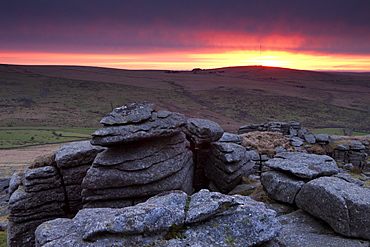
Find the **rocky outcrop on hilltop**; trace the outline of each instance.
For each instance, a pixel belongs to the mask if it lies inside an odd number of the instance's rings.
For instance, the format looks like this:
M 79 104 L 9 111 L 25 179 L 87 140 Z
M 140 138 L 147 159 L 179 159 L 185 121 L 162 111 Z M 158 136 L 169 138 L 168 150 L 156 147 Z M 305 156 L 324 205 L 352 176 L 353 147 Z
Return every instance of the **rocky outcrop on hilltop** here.
M 340 142 L 327 135 L 312 135 L 296 122 L 283 123 L 276 122 L 244 127 L 244 131 L 277 131 L 284 142 L 294 146 L 298 152 L 281 145 L 273 150 L 274 157 L 259 153 L 259 149 L 243 145 L 245 136 L 227 133 L 216 123 L 206 119 L 186 118 L 182 114 L 159 110 L 151 103 L 138 101 L 115 109 L 101 120 L 103 127 L 93 133 L 91 142 L 76 142 L 63 145 L 55 152 L 36 159 L 30 167 L 22 173 L 12 175 L 7 188 L 9 200 L 8 246 L 73 246 L 144 246 L 151 245 L 174 246 L 254 246 L 294 246 L 292 241 L 296 236 L 298 244 L 307 241 L 306 246 L 313 246 L 321 241 L 328 244 L 342 242 L 349 246 L 369 245 L 370 226 L 368 222 L 369 194 L 364 182 L 353 178 L 343 172 L 332 157 L 310 153 L 311 148 L 318 146 L 329 155 L 349 160 L 354 152 L 365 153 L 368 147 L 367 141 L 355 142 Z M 362 240 L 344 238 L 343 236 L 361 238 Z M 228 195 L 237 192 L 241 194 L 252 196 Z M 349 152 L 343 156 L 339 149 Z M 257 202 L 252 197 L 267 203 Z

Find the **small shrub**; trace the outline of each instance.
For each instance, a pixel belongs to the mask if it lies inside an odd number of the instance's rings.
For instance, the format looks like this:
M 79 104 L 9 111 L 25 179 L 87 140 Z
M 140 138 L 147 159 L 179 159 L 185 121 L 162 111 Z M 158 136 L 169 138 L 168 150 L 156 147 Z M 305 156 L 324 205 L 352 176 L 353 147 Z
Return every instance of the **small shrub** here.
M 308 153 L 315 154 L 323 155 L 327 153 L 325 149 L 319 144 L 315 143 L 317 144 L 311 144 L 310 143 L 311 147 L 306 149 Z
M 55 161 L 56 151 L 54 151 L 37 157 L 35 159 L 31 164 L 29 167 L 31 169 L 48 166 L 55 166 Z
M 350 168 L 350 172 L 354 173 L 355 174 L 361 174 L 362 172 L 362 168 L 354 166 Z

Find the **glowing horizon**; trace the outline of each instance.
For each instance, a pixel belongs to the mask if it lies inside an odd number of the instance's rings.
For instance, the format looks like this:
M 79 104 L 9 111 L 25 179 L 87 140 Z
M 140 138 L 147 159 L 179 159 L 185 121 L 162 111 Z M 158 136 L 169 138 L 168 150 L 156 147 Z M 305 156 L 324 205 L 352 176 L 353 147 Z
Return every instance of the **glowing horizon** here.
M 32 52 L 18 52 L 0 51 L 0 60 L 2 64 L 25 65 L 63 65 L 86 66 L 102 67 L 123 69 L 144 70 L 150 69 L 159 70 L 190 70 L 194 68 L 210 69 L 217 68 L 239 66 L 262 66 L 279 67 L 303 70 L 345 71 L 362 72 L 370 72 L 370 56 L 362 55 L 334 54 L 314 54 L 296 53 L 280 51 L 239 50 L 241 51 L 234 51 L 213 53 L 191 52 L 168 52 L 133 54 L 95 54 Z

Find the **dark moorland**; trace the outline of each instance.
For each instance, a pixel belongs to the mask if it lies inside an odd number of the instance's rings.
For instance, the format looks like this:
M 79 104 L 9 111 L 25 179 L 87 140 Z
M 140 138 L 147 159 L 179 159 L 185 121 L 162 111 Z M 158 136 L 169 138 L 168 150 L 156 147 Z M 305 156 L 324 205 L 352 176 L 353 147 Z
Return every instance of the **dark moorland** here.
M 239 127 L 246 124 L 270 121 L 299 121 L 307 128 L 317 128 L 334 127 L 361 130 L 370 130 L 370 75 L 357 73 L 329 73 L 256 66 L 222 68 L 209 70 L 180 71 L 138 70 L 126 70 L 92 67 L 70 66 L 28 66 L 0 65 L 0 127 L 71 127 L 96 128 L 100 127 L 99 120 L 114 108 L 130 102 L 149 101 L 156 103 L 158 108 L 183 113 L 186 117 L 205 118 L 217 122 L 226 130 L 235 133 Z

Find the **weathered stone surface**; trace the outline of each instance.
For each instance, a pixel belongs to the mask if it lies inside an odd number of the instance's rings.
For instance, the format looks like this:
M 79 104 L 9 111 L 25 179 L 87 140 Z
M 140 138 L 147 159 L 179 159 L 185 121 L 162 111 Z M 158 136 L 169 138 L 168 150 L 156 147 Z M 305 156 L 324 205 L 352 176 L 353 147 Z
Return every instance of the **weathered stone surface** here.
M 320 143 L 324 144 L 327 143 L 332 142 L 332 140 L 330 136 L 331 135 L 325 134 L 316 134 L 314 135 L 315 137 L 316 142 L 320 144 Z
M 305 184 L 297 195 L 296 198 L 296 203 L 298 207 L 323 220 L 329 224 L 336 232 L 345 236 L 362 238 L 370 240 L 370 190 L 358 186 L 352 183 L 348 183 L 342 179 L 334 177 L 320 177 L 322 178 L 315 179 Z
M 234 134 L 226 132 L 224 132 L 222 136 L 218 141 L 219 142 L 230 142 L 235 143 L 241 145 L 242 143 L 243 137 L 239 135 Z
M 315 135 L 311 134 L 307 134 L 303 136 L 305 137 L 304 138 L 307 143 L 312 144 L 316 143 L 316 140 Z
M 16 247 L 35 246 L 35 235 L 34 233 L 37 227 L 37 226 L 46 221 L 53 219 L 54 218 L 46 218 L 39 220 L 35 220 L 28 222 L 15 223 L 11 221 L 10 220 L 8 224 L 7 235 L 7 246 L 10 247 Z
M 312 179 L 321 176 L 328 176 L 339 173 L 339 170 L 335 161 L 330 157 L 326 155 L 307 154 L 303 153 L 293 152 L 283 152 L 283 153 L 276 154 L 274 158 L 267 161 L 266 165 L 273 169 L 288 172 L 298 177 L 306 179 Z
M 186 210 L 188 197 L 185 193 L 177 191 L 161 194 L 135 206 L 121 209 L 113 209 L 101 208 L 80 210 L 78 214 L 72 219 L 57 219 L 41 224 L 36 231 L 36 246 L 149 246 L 154 245 L 171 246 L 255 246 L 270 240 L 279 234 L 280 225 L 275 216 L 275 212 L 265 208 L 264 204 L 242 196 L 227 196 L 205 190 L 200 192 L 202 195 L 193 194 L 189 205 L 190 215 L 193 220 L 187 220 Z M 191 223 L 194 219 L 196 223 Z
M 87 164 L 83 165 L 83 164 L 79 166 L 69 167 L 65 167 L 60 169 L 61 176 L 63 177 L 64 185 L 81 185 L 84 177 L 85 177 L 88 170 L 91 166 L 91 164 Z
M 224 131 L 220 126 L 220 125 L 210 120 L 204 119 L 190 118 L 188 119 L 187 120 L 187 124 L 185 130 L 184 130 L 188 136 L 192 139 L 194 143 L 198 146 L 206 145 L 212 142 L 218 141 L 222 136 L 224 132 Z
M 141 142 L 137 142 L 110 148 L 99 154 L 94 161 L 93 166 L 96 167 L 117 167 L 117 169 L 124 171 L 137 171 L 149 168 L 155 164 L 179 155 L 187 151 L 189 147 L 189 143 L 186 139 L 185 134 L 179 133 L 173 136 L 154 139 L 149 139 Z
M 246 172 L 243 168 L 249 160 L 249 155 L 247 155 L 245 148 L 242 146 L 234 143 L 220 142 L 213 142 L 211 146 L 209 156 L 205 168 L 205 172 L 206 176 L 210 179 L 217 188 L 219 190 L 223 192 L 228 192 L 231 190 L 240 182 L 242 174 Z
M 165 179 L 148 184 L 125 187 L 116 188 L 96 189 L 95 190 L 85 189 L 81 192 L 83 197 L 86 202 L 93 201 L 107 200 L 124 199 L 136 197 L 152 196 L 167 190 L 173 190 L 177 189 L 182 190 L 189 194 L 191 194 L 193 190 L 192 187 L 192 181 L 194 170 L 193 161 L 191 158 L 184 166 L 181 170 Z
M 194 223 L 206 220 L 221 212 L 227 208 L 233 206 L 231 204 L 238 205 L 234 203 L 234 198 L 217 192 L 210 193 L 207 189 L 202 189 L 197 193 L 191 196 L 186 219 L 186 224 Z
M 295 146 L 296 147 L 302 146 L 304 141 L 304 140 L 298 137 L 294 137 L 292 138 L 291 139 L 291 145 Z
M 101 120 L 100 123 L 106 125 L 121 125 L 133 123 L 139 123 L 144 121 L 150 119 L 152 112 L 154 112 L 156 107 L 154 103 L 146 102 L 137 102 L 135 103 L 130 103 L 125 105 L 121 107 L 116 108 L 110 113 Z
M 9 200 L 9 206 L 10 214 L 8 218 L 9 222 L 8 227 L 7 239 L 9 247 L 26 246 L 34 246 L 34 232 L 37 226 L 43 222 L 58 217 L 63 217 L 65 214 L 65 199 L 64 192 L 62 187 L 52 188 L 40 190 L 35 192 L 26 192 L 24 185 L 19 185 L 17 189 L 12 194 Z M 34 185 L 36 188 L 38 185 Z
M 255 131 L 274 131 L 283 133 L 285 135 L 289 135 L 294 136 L 292 135 L 297 135 L 300 128 L 301 128 L 301 124 L 300 123 L 295 121 L 292 121 L 287 123 L 285 122 L 268 122 L 260 124 L 254 124 L 242 126 L 239 128 L 238 133 L 239 134 L 247 133 Z
M 122 111 L 120 114 L 133 116 L 129 118 L 135 118 L 134 116 L 136 113 L 140 115 L 137 122 L 122 120 L 122 125 L 112 124 L 114 125 L 105 125 L 101 128 L 92 134 L 93 138 L 90 144 L 104 146 L 109 146 L 137 141 L 145 139 L 170 136 L 175 134 L 181 132 L 181 127 L 187 123 L 184 115 L 178 113 L 174 113 L 166 111 L 152 111 L 150 117 L 145 120 L 140 114 L 144 111 L 148 111 L 141 108 L 146 106 L 138 104 L 140 105 L 130 105 L 129 113 Z M 134 107 L 137 110 L 133 110 Z
M 281 172 L 274 171 L 270 171 L 262 174 L 261 178 L 261 182 L 270 197 L 276 200 L 292 204 L 294 203 L 295 197 L 301 188 L 304 184 L 306 183 L 302 181 L 291 175 L 288 175 Z
M 370 242 L 358 239 L 346 238 L 337 234 L 324 222 L 310 215 L 302 210 L 298 210 L 289 214 L 278 217 L 278 219 L 282 225 L 282 227 L 279 235 L 276 239 L 278 246 L 301 247 L 301 246 L 310 247 L 316 247 L 320 246 L 331 247 L 337 247 L 341 246 L 352 247 L 369 247 Z
M 157 163 L 150 163 L 153 165 L 146 169 L 139 171 L 134 172 L 132 171 L 122 171 L 117 167 L 109 169 L 102 167 L 91 167 L 88 171 L 83 181 L 83 188 L 88 189 L 97 189 L 114 188 L 145 185 L 161 180 L 173 175 L 179 171 L 188 163 L 192 162 L 192 154 L 190 150 L 188 150 L 183 153 L 169 159 L 160 161 L 156 164 Z M 151 161 L 148 158 L 148 162 L 154 162 L 157 161 L 155 159 Z
M 352 177 L 350 174 L 346 173 L 339 173 L 335 175 L 333 175 L 333 177 L 337 177 L 342 179 L 350 183 L 353 183 L 361 187 L 365 187 L 366 183 L 358 179 Z
M 11 178 L 9 182 L 9 194 L 11 195 L 18 189 L 19 185 L 21 182 L 22 177 L 21 176 L 19 173 L 14 173 Z
M 58 148 L 55 159 L 58 167 L 61 168 L 71 167 L 83 165 L 91 163 L 99 152 L 103 151 L 106 148 L 91 145 L 89 141 L 83 141 L 81 142 L 74 142 L 63 145 Z
M 175 239 L 168 242 L 168 246 L 257 246 L 262 243 L 270 240 L 279 234 L 280 226 L 276 220 L 274 211 L 266 209 L 263 203 L 257 202 L 248 197 L 235 195 L 232 202 L 228 202 L 226 198 L 222 197 L 219 199 L 226 202 L 220 204 L 216 202 L 211 203 L 216 207 L 208 211 L 212 214 L 218 211 L 213 218 L 208 218 L 208 220 L 192 224 L 183 234 L 186 238 L 180 241 Z
M 42 167 L 31 169 L 26 169 L 24 173 L 24 179 L 29 180 L 31 180 L 41 178 L 48 178 L 57 175 L 57 171 L 55 167 L 51 166 L 44 166 L 46 167 Z
M 48 190 L 53 188 L 57 188 L 62 186 L 62 182 L 56 167 L 52 166 L 44 166 L 46 167 L 42 167 L 31 169 L 26 169 L 22 177 L 22 183 L 26 192 L 34 192 L 44 190 Z
M 116 148 L 110 148 L 99 154 L 95 160 L 93 165 L 88 171 L 82 183 L 83 188 L 91 190 L 99 189 L 127 187 L 132 186 L 141 186 L 165 179 L 175 174 L 189 164 L 192 164 L 192 153 L 189 149 L 189 144 L 184 134 L 180 133 L 174 136 L 165 138 L 149 140 L 145 142 L 124 145 Z M 150 187 L 147 188 L 150 192 Z
M 55 189 L 48 191 L 42 191 L 38 192 L 28 193 L 25 191 L 23 186 L 19 186 L 19 188 L 14 192 L 10 198 L 9 203 L 9 207 L 12 209 L 24 209 L 36 207 L 41 205 L 45 202 L 52 201 L 63 201 L 64 199 L 64 193 L 59 189 Z M 38 196 L 35 198 L 36 194 Z M 63 193 L 58 193 L 58 192 L 62 192 Z M 53 193 L 50 192 L 52 191 Z
M 225 163 L 232 163 L 237 162 L 242 160 L 245 161 L 247 160 L 247 154 L 245 149 L 243 146 L 233 143 L 213 142 L 210 149 L 212 155 L 216 157 Z M 230 170 L 223 166 L 220 166 L 221 169 L 225 168 L 225 172 L 229 172 L 230 173 L 235 172 L 235 169 L 239 169 L 239 167 Z

